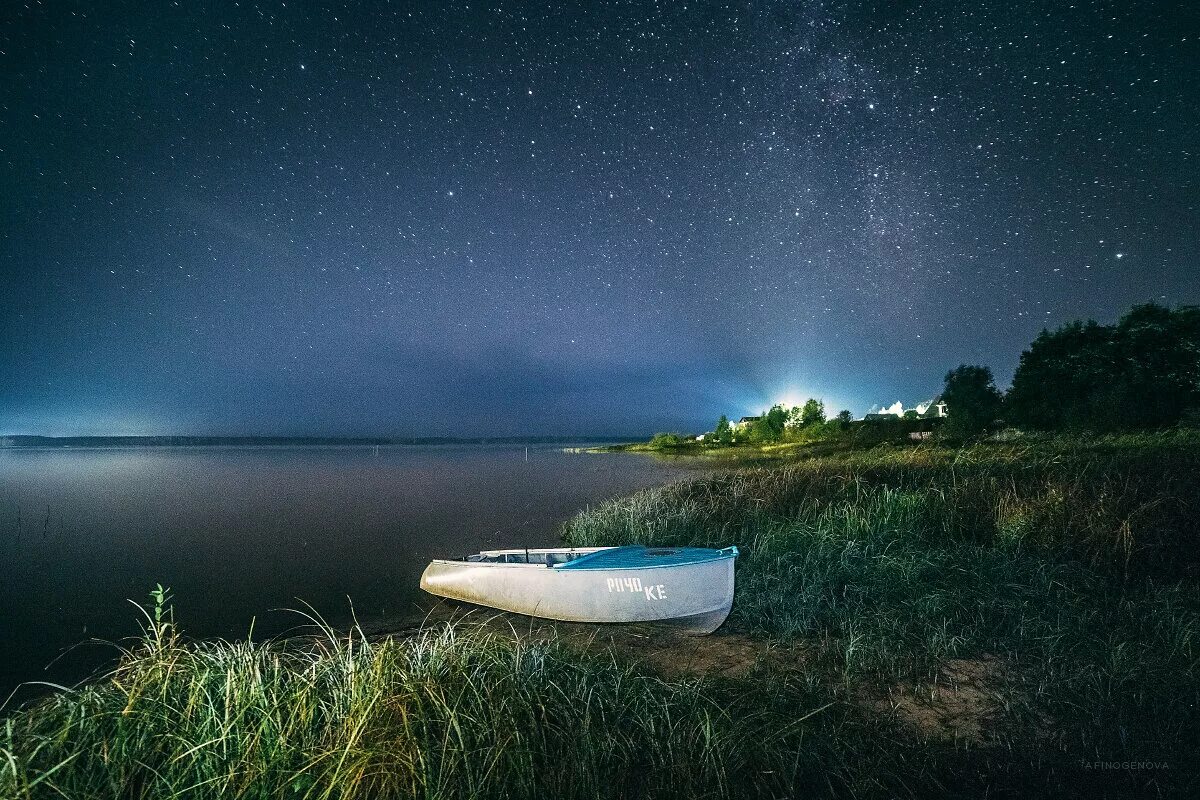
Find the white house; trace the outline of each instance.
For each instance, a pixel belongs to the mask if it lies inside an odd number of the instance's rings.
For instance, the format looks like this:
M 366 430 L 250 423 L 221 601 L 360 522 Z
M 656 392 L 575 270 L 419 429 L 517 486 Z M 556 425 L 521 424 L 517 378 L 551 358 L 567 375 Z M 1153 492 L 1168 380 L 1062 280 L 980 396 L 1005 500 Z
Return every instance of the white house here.
M 918 404 L 912 408 L 906 409 L 900 400 L 890 406 L 884 407 L 878 407 L 869 412 L 864 416 L 863 420 L 879 420 L 893 418 L 903 418 L 908 411 L 915 411 L 918 416 L 924 418 L 939 418 L 947 416 L 947 405 L 938 396 L 930 400 Z

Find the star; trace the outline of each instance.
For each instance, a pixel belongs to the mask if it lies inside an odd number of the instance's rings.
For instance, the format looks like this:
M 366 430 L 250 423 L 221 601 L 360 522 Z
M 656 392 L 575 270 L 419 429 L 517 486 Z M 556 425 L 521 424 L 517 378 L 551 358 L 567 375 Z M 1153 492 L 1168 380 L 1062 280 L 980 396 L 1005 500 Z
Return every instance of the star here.
M 486 433 L 502 418 L 506 434 L 711 425 L 718 385 L 746 395 L 754 384 L 803 377 L 861 411 L 884 395 L 931 396 L 945 370 L 964 358 L 992 367 L 1001 384 L 1013 375 L 1023 334 L 1169 291 L 1171 303 L 1200 298 L 1199 247 L 1177 203 L 1200 179 L 1189 138 L 1187 92 L 1163 89 L 1169 75 L 1186 75 L 1194 37 L 1184 43 L 1164 18 L 1117 5 L 1026 13 L 956 13 L 948 2 L 915 4 L 903 15 L 849 12 L 843 4 L 801 3 L 779 17 L 714 4 L 695 19 L 650 14 L 651 2 L 567 4 L 542 28 L 518 0 L 501 13 L 445 4 L 363 17 L 287 3 L 286 26 L 278 6 L 208 13 L 187 3 L 113 23 L 77 18 L 49 3 L 45 23 L 9 26 L 0 57 L 21 66 L 0 90 L 14 125 L 3 151 L 19 206 L 0 238 L 0 263 L 9 267 L 17 341 L 47 340 L 41 360 L 32 347 L 0 347 L 0 374 L 28 375 L 15 392 L 0 392 L 0 423 L 47 405 L 42 388 L 62 381 L 93 347 L 93 330 L 114 326 L 103 352 L 126 385 L 120 399 L 95 369 L 56 414 L 113 403 L 112 414 L 163 415 L 163 424 L 256 433 L 273 426 L 301 432 Z M 295 386 L 266 380 L 247 393 L 244 380 L 295 363 Z M 222 321 L 183 339 L 172 321 L 214 317 Z M 163 373 L 209 377 L 186 398 Z M 401 400 L 371 392 L 394 379 L 414 388 Z M 342 394 L 364 374 L 379 375 L 353 404 Z M 1099 268 L 1135 258 L 1115 242 L 1137 248 L 1137 270 Z M 249 44 L 240 55 L 214 51 L 217 40 Z M 1127 48 L 1118 71 L 1079 67 L 1109 62 Z M 682 363 L 694 385 L 685 392 L 676 381 Z M 125 295 L 94 292 L 88 276 Z M 697 52 L 720 70 L 693 66 Z M 315 342 L 321 357 L 295 356 Z

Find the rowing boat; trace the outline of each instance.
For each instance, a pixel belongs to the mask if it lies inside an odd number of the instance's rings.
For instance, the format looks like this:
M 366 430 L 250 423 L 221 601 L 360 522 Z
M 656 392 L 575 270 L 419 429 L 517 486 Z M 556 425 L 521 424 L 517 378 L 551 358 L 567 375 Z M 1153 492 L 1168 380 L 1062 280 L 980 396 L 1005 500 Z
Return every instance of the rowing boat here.
M 667 622 L 697 636 L 713 632 L 722 624 L 733 606 L 735 547 L 716 549 L 687 547 L 665 548 L 634 545 L 613 547 L 489 550 L 456 559 L 434 559 L 422 574 L 420 588 L 434 595 L 536 617 L 575 622 L 604 623 Z

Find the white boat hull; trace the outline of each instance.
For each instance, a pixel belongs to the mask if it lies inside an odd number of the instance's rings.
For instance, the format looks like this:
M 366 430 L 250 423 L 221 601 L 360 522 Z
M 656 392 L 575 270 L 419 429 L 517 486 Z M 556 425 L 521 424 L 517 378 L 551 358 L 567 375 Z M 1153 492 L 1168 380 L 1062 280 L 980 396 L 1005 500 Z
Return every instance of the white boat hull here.
M 526 615 L 570 622 L 607 623 L 663 622 L 678 625 L 690 633 L 707 634 L 719 628 L 731 610 L 734 586 L 734 557 L 696 563 L 609 569 L 551 569 L 544 563 L 508 563 L 436 560 L 429 564 L 421 578 L 421 588 L 434 595 Z M 527 551 L 535 557 L 550 553 L 590 553 L 609 548 Z

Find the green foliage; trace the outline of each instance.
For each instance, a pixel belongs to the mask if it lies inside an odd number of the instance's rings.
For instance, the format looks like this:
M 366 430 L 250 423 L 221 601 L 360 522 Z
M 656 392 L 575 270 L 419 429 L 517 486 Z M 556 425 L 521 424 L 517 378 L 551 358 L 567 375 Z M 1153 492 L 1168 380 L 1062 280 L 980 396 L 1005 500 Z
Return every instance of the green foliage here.
M 798 786 L 823 784 L 832 746 L 808 743 L 837 740 L 835 726 L 855 725 L 845 711 L 828 708 L 828 699 L 802 688 L 730 692 L 694 681 L 667 682 L 611 660 L 573 651 L 554 639 L 532 640 L 477 624 L 434 627 L 402 640 L 369 641 L 358 630 L 342 636 L 321 624 L 315 637 L 278 642 L 160 642 L 149 636 L 125 654 L 113 675 L 18 711 L 0 724 L 0 796 L 8 800 L 51 798 L 190 798 L 330 798 L 364 800 L 399 798 L 572 798 L 785 796 Z
M 707 546 L 718 546 L 732 532 L 756 523 L 759 511 L 786 516 L 811 504 L 814 509 L 854 500 L 869 488 L 890 487 L 921 491 L 940 510 L 927 519 L 932 540 L 1013 541 L 1016 529 L 1023 547 L 1034 547 L 1046 556 L 1083 561 L 1092 568 L 1117 577 L 1134 574 L 1175 579 L 1200 572 L 1200 549 L 1194 546 L 1197 533 L 1194 520 L 1200 516 L 1200 432 L 1182 430 L 1176 433 L 1111 436 L 1093 439 L 1041 438 L 1014 444 L 976 444 L 961 448 L 882 445 L 787 461 L 780 465 L 726 473 L 638 493 L 579 514 L 566 526 L 566 540 L 572 544 L 670 543 L 694 530 L 712 530 L 716 535 Z
M 788 412 L 782 405 L 776 404 L 764 415 L 762 419 L 769 433 L 769 441 L 777 441 L 781 438 L 786 425 Z
M 764 417 L 759 417 L 751 422 L 746 430 L 745 434 L 748 441 L 753 444 L 761 444 L 775 441 L 772 430 Z
M 1195 796 L 1200 777 L 1191 767 L 1200 727 L 1200 593 L 1194 579 L 1200 564 L 1194 519 L 1200 512 L 1200 437 L 1181 435 L 1038 441 L 1034 444 L 874 449 L 707 477 L 615 501 L 575 517 L 565 531 L 572 544 L 641 542 L 657 545 L 724 546 L 734 542 L 742 548 L 731 626 L 745 633 L 800 644 L 806 671 L 845 686 L 849 696 L 873 696 L 928 679 L 947 662 L 1003 665 L 992 688 L 998 708 L 988 723 L 990 745 L 971 756 L 925 743 L 922 759 L 947 794 L 959 796 Z M 1079 763 L 1098 761 L 1166 761 L 1168 771 L 1095 775 L 1080 771 Z M 981 776 L 979 785 L 961 786 L 966 774 Z
M 677 433 L 657 433 L 652 438 L 649 445 L 654 448 L 665 449 L 671 449 L 683 447 L 690 444 L 689 438 Z
M 823 400 L 809 398 L 805 403 L 801 412 L 800 419 L 802 426 L 807 426 L 821 424 L 826 421 L 825 409 Z
M 949 417 L 943 433 L 952 438 L 967 438 L 984 432 L 999 416 L 1002 405 L 1002 396 L 996 387 L 990 368 L 982 366 L 962 365 L 946 374 L 942 399 L 946 403 Z
M 174 620 L 174 610 L 171 604 L 172 596 L 169 588 L 165 588 L 159 583 L 148 593 L 153 603 L 150 612 L 140 607 L 147 620 L 147 624 L 143 626 L 143 631 L 147 641 L 153 641 L 157 647 L 161 648 L 174 643 L 176 635 Z
M 733 440 L 733 430 L 731 425 L 726 416 L 722 414 L 717 423 L 714 432 L 714 438 L 717 443 L 722 446 L 728 446 L 732 444 Z
M 1153 303 L 1135 306 L 1112 327 L 1077 320 L 1052 332 L 1044 330 L 1022 355 L 1006 402 L 1009 419 L 1017 424 L 1033 429 L 1054 430 L 1077 428 L 1105 431 L 1156 428 L 1176 424 L 1200 406 L 1200 308 L 1185 305 L 1173 310 Z
M 845 421 L 834 419 L 807 425 L 789 425 L 785 430 L 782 441 L 794 444 L 809 444 L 841 442 L 850 442 L 854 435 L 850 420 Z
M 779 442 L 782 438 L 787 424 L 788 412 L 782 405 L 777 404 L 764 414 L 752 422 L 747 433 L 747 438 L 752 443 L 759 444 Z
M 884 444 L 905 444 L 910 442 L 909 433 L 923 429 L 929 425 L 929 421 L 913 420 L 889 415 L 885 418 L 866 420 L 851 424 L 840 437 L 860 448 Z
M 836 415 L 835 420 L 843 431 L 848 428 L 853 420 L 853 416 L 849 410 L 844 409 Z

